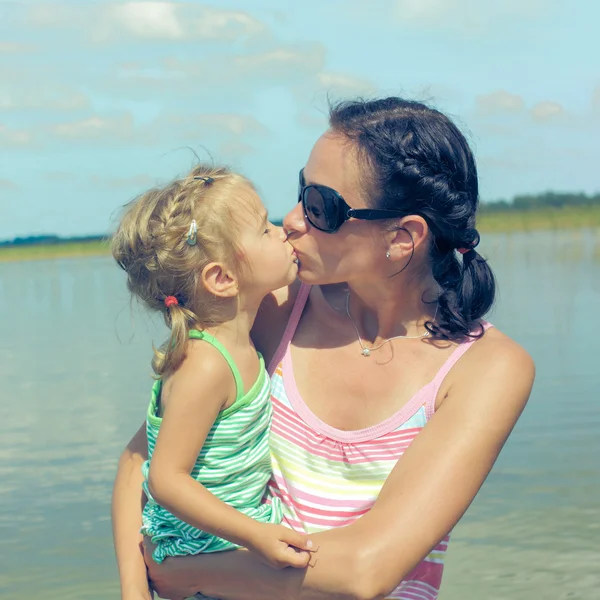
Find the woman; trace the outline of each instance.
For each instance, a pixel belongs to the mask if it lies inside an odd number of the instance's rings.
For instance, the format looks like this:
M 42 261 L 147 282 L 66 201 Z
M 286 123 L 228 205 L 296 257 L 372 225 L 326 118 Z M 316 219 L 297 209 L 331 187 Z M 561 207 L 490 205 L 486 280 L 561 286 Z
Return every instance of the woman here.
M 255 343 L 272 367 L 274 412 L 271 440 L 274 472 L 270 490 L 287 504 L 286 524 L 309 532 L 317 548 L 311 568 L 274 571 L 243 551 L 171 559 L 150 567 L 150 577 L 160 596 L 181 598 L 199 591 L 208 596 L 238 600 L 281 598 L 373 598 L 434 599 L 438 596 L 448 535 L 476 495 L 529 397 L 534 375 L 533 361 L 521 347 L 481 319 L 493 304 L 495 286 L 492 271 L 475 250 L 479 237 L 474 225 L 479 193 L 475 161 L 464 137 L 446 116 L 419 103 L 392 98 L 382 100 L 348 102 L 332 107 L 329 129 L 316 143 L 300 176 L 299 204 L 285 217 L 284 226 L 298 257 L 300 285 L 278 291 L 265 301 L 254 328 Z M 148 450 L 143 427 L 134 437 L 121 458 L 113 499 L 114 535 L 124 598 L 148 598 L 146 574 L 139 546 L 141 464 Z

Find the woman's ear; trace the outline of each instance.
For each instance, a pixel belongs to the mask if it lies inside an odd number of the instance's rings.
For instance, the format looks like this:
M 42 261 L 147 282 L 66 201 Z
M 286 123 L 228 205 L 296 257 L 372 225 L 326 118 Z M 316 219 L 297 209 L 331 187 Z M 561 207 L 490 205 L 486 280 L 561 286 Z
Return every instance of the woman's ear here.
M 205 266 L 201 274 L 201 282 L 206 291 L 217 297 L 226 298 L 231 298 L 237 296 L 239 289 L 238 283 L 234 273 L 222 264 L 216 262 L 212 262 Z
M 389 256 L 386 254 L 390 260 L 400 260 L 409 256 L 420 247 L 427 238 L 429 231 L 428 225 L 424 218 L 418 215 L 410 215 L 403 218 L 398 222 L 398 226 L 388 232 L 387 240 Z

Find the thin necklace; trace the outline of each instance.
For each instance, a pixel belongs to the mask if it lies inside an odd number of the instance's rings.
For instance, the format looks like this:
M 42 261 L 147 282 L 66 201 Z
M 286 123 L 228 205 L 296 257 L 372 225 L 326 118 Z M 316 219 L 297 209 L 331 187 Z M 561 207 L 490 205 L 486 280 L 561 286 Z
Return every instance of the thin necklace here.
M 359 344 L 360 344 L 362 356 L 369 357 L 372 352 L 379 349 L 389 342 L 395 339 L 421 339 L 429 336 L 430 332 L 427 330 L 422 334 L 414 336 L 410 336 L 402 335 L 394 336 L 385 340 L 378 345 L 370 348 L 365 346 L 359 332 L 356 324 L 350 313 L 349 307 L 350 293 L 348 290 L 346 302 L 346 309 L 347 315 L 352 323 L 356 332 Z M 438 302 L 433 319 L 435 322 L 439 306 Z

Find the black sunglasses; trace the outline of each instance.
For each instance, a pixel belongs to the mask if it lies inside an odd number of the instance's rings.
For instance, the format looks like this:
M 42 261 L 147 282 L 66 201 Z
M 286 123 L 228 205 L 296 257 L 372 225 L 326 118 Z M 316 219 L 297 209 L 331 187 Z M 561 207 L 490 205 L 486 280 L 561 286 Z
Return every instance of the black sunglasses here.
M 363 220 L 377 220 L 397 217 L 408 213 L 398 210 L 372 209 L 352 209 L 338 192 L 333 189 L 323 185 L 315 184 L 306 185 L 302 168 L 299 175 L 299 181 L 298 202 L 302 202 L 303 209 L 305 217 L 312 226 L 321 231 L 334 234 L 348 219 L 353 218 Z

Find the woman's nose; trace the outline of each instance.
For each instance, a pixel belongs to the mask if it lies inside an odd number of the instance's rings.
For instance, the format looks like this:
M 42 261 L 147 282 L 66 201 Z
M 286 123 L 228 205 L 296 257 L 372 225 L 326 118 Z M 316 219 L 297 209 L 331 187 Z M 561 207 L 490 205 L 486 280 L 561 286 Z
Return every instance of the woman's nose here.
M 306 232 L 307 228 L 302 205 L 300 201 L 283 219 L 283 227 L 286 232 L 288 237 L 293 237 L 294 233 L 302 234 Z

